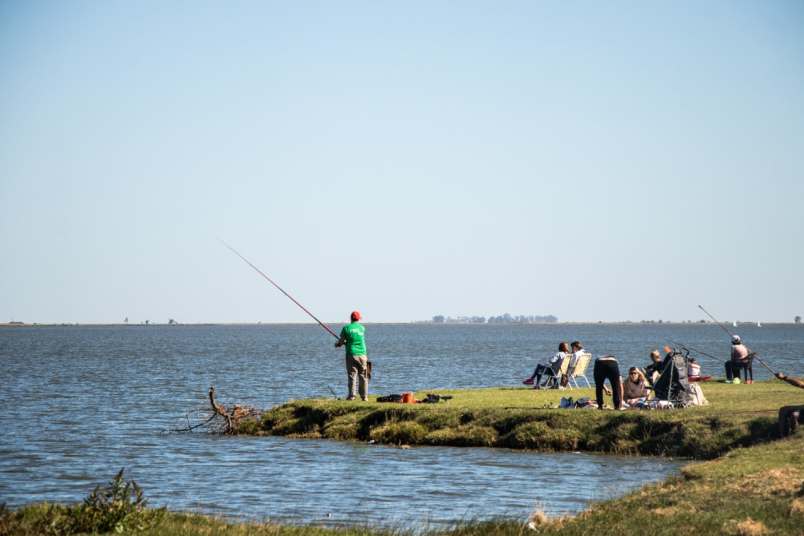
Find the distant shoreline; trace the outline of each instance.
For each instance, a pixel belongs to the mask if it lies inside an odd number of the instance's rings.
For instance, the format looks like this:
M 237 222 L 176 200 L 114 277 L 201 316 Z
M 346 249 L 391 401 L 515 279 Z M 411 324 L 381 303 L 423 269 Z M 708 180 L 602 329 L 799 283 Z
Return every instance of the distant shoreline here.
M 455 323 L 434 323 L 430 321 L 410 321 L 408 322 L 365 322 L 366 325 L 405 325 L 447 327 L 447 328 L 468 326 L 481 329 L 489 327 L 506 326 L 528 327 L 593 325 L 606 326 L 650 326 L 654 327 L 669 326 L 718 326 L 711 322 L 677 322 L 665 321 L 661 322 L 649 321 L 571 321 L 536 323 L 497 323 L 493 324 Z M 171 324 L 165 323 L 127 323 L 37 323 L 9 322 L 0 324 L 0 328 L 68 327 L 124 327 L 135 328 L 168 327 L 175 328 L 179 327 L 220 326 L 318 326 L 312 322 L 214 322 L 180 323 Z M 786 322 L 761 322 L 762 327 L 777 326 L 804 326 L 804 323 Z M 736 327 L 756 327 L 757 322 L 739 322 Z M 345 321 L 332 321 L 323 323 L 334 325 L 345 324 Z

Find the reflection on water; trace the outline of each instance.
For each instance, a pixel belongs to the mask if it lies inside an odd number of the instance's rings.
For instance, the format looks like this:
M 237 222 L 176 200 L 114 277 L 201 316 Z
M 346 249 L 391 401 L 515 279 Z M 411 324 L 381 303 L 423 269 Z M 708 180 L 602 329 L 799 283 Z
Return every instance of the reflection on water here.
M 328 386 L 343 392 L 342 356 L 316 326 L 216 326 L 9 328 L 0 330 L 0 400 L 4 409 L 4 432 L 0 437 L 0 501 L 13 506 L 41 500 L 68 502 L 80 500 L 98 483 L 108 481 L 121 466 L 143 486 L 152 504 L 242 518 L 296 522 L 357 523 L 369 521 L 394 526 L 424 526 L 452 520 L 508 515 L 523 518 L 537 505 L 549 513 L 578 511 L 590 500 L 603 499 L 664 476 L 679 466 L 668 460 L 609 457 L 580 454 L 542 454 L 499 449 L 417 448 L 407 450 L 355 443 L 163 433 L 188 410 L 205 406 L 208 385 L 215 385 L 223 402 L 235 401 L 265 408 L 292 398 L 329 395 Z M 713 326 L 368 326 L 368 342 L 377 370 L 372 392 L 386 393 L 425 388 L 515 385 L 561 340 L 581 339 L 592 352 L 616 352 L 624 366 L 642 361 L 648 350 L 669 340 L 681 340 L 715 355 L 726 354 L 728 345 Z M 752 347 L 773 358 L 776 365 L 801 375 L 804 329 L 767 327 L 743 335 Z M 719 363 L 702 362 L 704 369 L 719 375 Z

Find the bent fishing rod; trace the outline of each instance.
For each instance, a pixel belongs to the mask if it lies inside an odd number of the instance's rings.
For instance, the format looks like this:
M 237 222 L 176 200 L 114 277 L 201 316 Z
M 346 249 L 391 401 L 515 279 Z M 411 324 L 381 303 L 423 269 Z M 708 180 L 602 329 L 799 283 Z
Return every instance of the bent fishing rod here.
M 306 308 L 283 289 L 269 277 L 256 266 L 247 259 L 231 246 L 224 241 L 220 239 L 219 240 L 222 244 L 239 257 L 252 268 L 299 307 L 307 314 L 314 319 L 317 323 L 334 337 L 339 340 L 338 335 L 322 322 Z
M 727 333 L 733 338 L 735 334 L 729 330 L 726 326 L 719 321 L 705 309 L 699 303 L 698 307 L 707 315 Z M 754 351 L 753 356 L 755 358 L 766 368 L 775 376 L 778 373 L 774 372 Z

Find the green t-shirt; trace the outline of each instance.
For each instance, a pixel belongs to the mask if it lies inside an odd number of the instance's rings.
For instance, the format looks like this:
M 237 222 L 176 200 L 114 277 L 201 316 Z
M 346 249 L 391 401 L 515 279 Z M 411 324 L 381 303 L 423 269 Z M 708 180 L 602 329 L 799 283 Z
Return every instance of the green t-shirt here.
M 352 322 L 342 328 L 341 335 L 346 341 L 346 353 L 353 356 L 363 355 L 367 355 L 364 334 L 365 336 L 365 327 L 357 322 Z

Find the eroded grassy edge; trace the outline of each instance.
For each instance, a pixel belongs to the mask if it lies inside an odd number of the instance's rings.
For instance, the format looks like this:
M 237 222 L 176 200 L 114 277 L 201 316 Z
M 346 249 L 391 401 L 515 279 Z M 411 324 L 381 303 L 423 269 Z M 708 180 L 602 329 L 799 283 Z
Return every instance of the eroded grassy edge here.
M 777 438 L 775 416 L 744 413 L 723 415 L 677 411 L 663 412 L 652 411 L 604 412 L 590 410 L 516 409 L 496 408 L 476 409 L 442 406 L 421 407 L 373 404 L 362 405 L 344 402 L 308 400 L 289 403 L 269 410 L 259 422 L 250 423 L 242 432 L 305 438 L 323 438 L 340 440 L 367 441 L 397 445 L 478 446 L 557 451 L 586 451 L 620 454 L 651 455 L 712 459 L 736 448 L 759 444 Z

